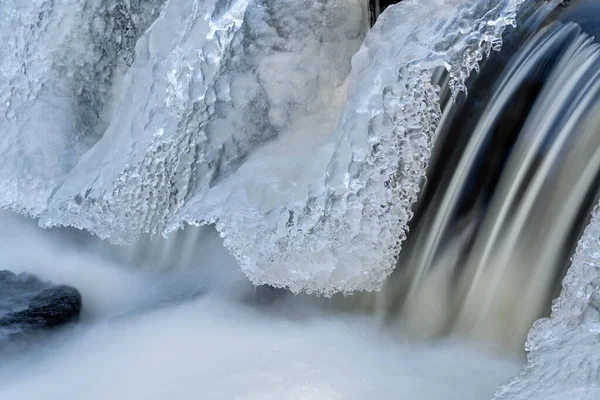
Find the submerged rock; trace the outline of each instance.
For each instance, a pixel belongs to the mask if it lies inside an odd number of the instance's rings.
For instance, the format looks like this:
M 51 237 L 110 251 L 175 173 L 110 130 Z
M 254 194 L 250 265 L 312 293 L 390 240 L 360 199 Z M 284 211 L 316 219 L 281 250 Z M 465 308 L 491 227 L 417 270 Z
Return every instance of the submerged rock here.
M 32 275 L 24 273 L 17 275 L 9 271 L 0 271 L 0 340 L 10 339 L 30 333 L 34 333 L 62 326 L 78 320 L 82 305 L 82 299 L 80 293 L 74 288 L 64 285 L 55 285 L 43 281 Z

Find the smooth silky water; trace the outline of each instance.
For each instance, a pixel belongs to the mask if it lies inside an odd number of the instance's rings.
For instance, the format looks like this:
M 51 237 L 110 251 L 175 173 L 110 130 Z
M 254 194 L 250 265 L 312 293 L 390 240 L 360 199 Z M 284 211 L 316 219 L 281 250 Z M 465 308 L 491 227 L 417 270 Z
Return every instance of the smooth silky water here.
M 167 399 L 366 399 L 371 398 L 394 399 L 400 394 L 412 399 L 471 399 L 490 398 L 497 386 L 519 370 L 519 358 L 485 351 L 463 342 L 443 341 L 433 344 L 417 344 L 396 338 L 369 316 L 344 315 L 326 310 L 310 298 L 280 298 L 265 288 L 255 289 L 238 270 L 235 261 L 227 252 L 213 228 L 192 232 L 199 240 L 194 248 L 174 250 L 174 262 L 167 271 L 155 268 L 166 265 L 159 259 L 128 263 L 118 261 L 92 243 L 77 245 L 57 232 L 43 232 L 25 221 L 4 215 L 0 236 L 2 240 L 2 265 L 17 271 L 30 271 L 57 282 L 64 282 L 79 288 L 84 299 L 84 313 L 78 325 L 56 333 L 44 343 L 31 343 L 16 354 L 4 354 L 0 375 L 0 399 Z M 194 251 L 195 263 L 183 263 L 186 250 Z
M 437 337 L 456 334 L 501 344 L 515 350 L 520 350 L 533 321 L 548 314 L 550 301 L 557 297 L 562 279 L 583 229 L 589 222 L 592 208 L 597 203 L 600 177 L 598 122 L 598 45 L 593 41 L 600 25 L 589 25 L 589 15 L 599 12 L 597 6 L 584 1 L 562 9 L 552 2 L 524 11 L 519 28 L 506 33 L 502 52 L 492 54 L 483 64 L 481 72 L 470 80 L 468 97 L 461 96 L 454 102 L 448 101 L 422 194 L 410 227 L 411 232 L 398 261 L 398 267 L 379 294 L 358 300 L 389 323 L 399 322 L 420 337 Z M 440 71 L 437 78 L 443 88 L 448 75 Z M 587 33 L 572 20 L 587 21 Z
M 593 2 L 580 0 L 563 9 L 557 2 L 527 4 L 521 12 L 517 28 L 506 31 L 502 52 L 494 52 L 468 81 L 468 96 L 442 89 L 440 95 L 443 112 L 427 174 L 396 269 L 380 292 L 327 298 L 293 294 L 266 285 L 254 287 L 242 273 L 213 226 L 184 228 L 166 239 L 145 237 L 128 247 L 117 247 L 74 228 L 39 229 L 33 220 L 7 213 L 0 214 L 0 269 L 31 272 L 49 280 L 78 287 L 85 301 L 80 323 L 0 354 L 0 399 L 273 399 L 491 399 L 497 387 L 521 369 L 524 338 L 534 320 L 548 313 L 578 239 L 598 198 L 600 186 L 600 120 L 600 48 L 593 39 L 600 27 L 588 18 L 599 9 Z M 439 69 L 433 72 L 433 82 L 447 88 L 448 74 Z M 373 16 L 385 7 L 378 1 Z

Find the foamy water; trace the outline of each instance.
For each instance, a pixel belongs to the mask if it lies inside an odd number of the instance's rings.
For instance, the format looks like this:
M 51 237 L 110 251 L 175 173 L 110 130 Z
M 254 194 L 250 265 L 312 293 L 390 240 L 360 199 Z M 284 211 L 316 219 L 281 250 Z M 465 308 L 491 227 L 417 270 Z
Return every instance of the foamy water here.
M 198 261 L 196 274 L 173 272 L 160 276 L 140 266 L 127 266 L 107 261 L 107 256 L 71 245 L 54 232 L 45 232 L 32 225 L 3 216 L 0 232 L 0 266 L 18 271 L 29 271 L 56 282 L 71 284 L 80 290 L 84 299 L 84 312 L 81 322 L 16 357 L 0 361 L 0 399 L 62 399 L 84 400 L 103 399 L 371 399 L 486 399 L 491 397 L 496 387 L 518 371 L 519 360 L 485 353 L 456 343 L 417 345 L 391 335 L 368 317 L 335 315 L 318 308 L 310 298 L 282 298 L 260 306 L 253 300 L 252 289 L 226 252 L 215 249 L 205 263 Z M 187 300 L 180 300 L 184 291 L 195 285 L 199 290 Z

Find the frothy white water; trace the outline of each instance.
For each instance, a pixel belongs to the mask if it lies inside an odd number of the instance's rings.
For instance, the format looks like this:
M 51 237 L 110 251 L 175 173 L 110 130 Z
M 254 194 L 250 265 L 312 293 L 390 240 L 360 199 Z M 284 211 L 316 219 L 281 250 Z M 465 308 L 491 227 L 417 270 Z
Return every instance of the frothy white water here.
M 107 399 L 209 399 L 213 400 L 348 399 L 474 400 L 489 398 L 500 383 L 515 373 L 520 364 L 515 359 L 491 355 L 459 344 L 415 345 L 390 336 L 370 318 L 329 314 L 303 298 L 279 299 L 268 305 L 258 306 L 252 302 L 252 288 L 223 248 L 214 248 L 213 256 L 222 250 L 226 257 L 214 258 L 195 269 L 205 272 L 194 277 L 211 288 L 198 297 L 181 302 L 155 306 L 167 295 L 176 298 L 184 284 L 176 285 L 177 280 L 189 280 L 191 275 L 175 272 L 167 278 L 172 282 L 157 289 L 158 281 L 139 266 L 118 266 L 56 238 L 57 232 L 45 232 L 20 220 L 3 218 L 0 233 L 0 265 L 21 267 L 48 279 L 73 284 L 82 291 L 86 315 L 81 324 L 62 332 L 47 344 L 14 359 L 0 360 L 0 399 L 50 399 L 102 400 Z

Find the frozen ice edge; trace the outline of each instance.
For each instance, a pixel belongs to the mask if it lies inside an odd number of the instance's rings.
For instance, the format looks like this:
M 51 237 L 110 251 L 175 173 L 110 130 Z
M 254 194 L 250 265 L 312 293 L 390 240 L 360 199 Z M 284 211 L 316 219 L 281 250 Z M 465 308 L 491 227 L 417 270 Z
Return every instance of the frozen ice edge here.
M 486 1 L 472 0 L 408 0 L 389 8 L 367 35 L 360 50 L 354 55 L 345 100 L 337 125 L 309 152 L 294 156 L 298 164 L 311 156 L 322 169 L 300 177 L 288 191 L 278 190 L 288 177 L 268 175 L 277 183 L 266 185 L 264 180 L 250 181 L 251 174 L 241 168 L 229 176 L 218 176 L 220 170 L 210 163 L 219 157 L 221 148 L 203 129 L 214 120 L 216 101 L 236 102 L 230 98 L 231 85 L 222 79 L 242 37 L 264 31 L 243 32 L 260 10 L 250 0 L 218 1 L 168 0 L 160 15 L 136 45 L 135 60 L 123 80 L 120 102 L 101 140 L 84 154 L 52 194 L 45 211 L 28 210 L 40 216 L 40 226 L 68 225 L 82 228 L 117 243 L 131 243 L 144 232 L 168 234 L 185 223 L 198 224 L 215 223 L 245 274 L 256 284 L 268 284 L 299 292 L 315 293 L 329 296 L 336 292 L 349 293 L 360 290 L 377 290 L 394 267 L 424 174 L 440 114 L 436 88 L 430 84 L 429 70 L 440 65 L 450 70 L 452 90 L 464 90 L 464 80 L 489 50 L 499 48 L 504 27 L 515 24 L 515 15 L 523 0 Z M 225 143 L 246 143 L 235 129 L 223 133 Z M 265 141 L 239 148 L 247 155 L 260 154 Z M 303 12 L 295 1 L 270 2 L 272 8 L 287 6 L 295 12 Z M 262 158 L 276 170 L 284 164 L 266 156 Z M 22 198 L 30 189 L 26 186 L 16 188 Z M 23 204 L 9 204 L 10 208 L 23 210 Z M 3 183 L 10 188 L 19 182 L 8 181 Z M 269 117 L 281 122 L 281 114 Z
M 518 400 L 557 399 L 586 400 L 600 398 L 600 203 L 592 212 L 592 218 L 579 241 L 569 269 L 563 281 L 563 288 L 561 294 L 553 303 L 551 318 L 539 319 L 534 325 L 529 334 L 526 346 L 528 353 L 528 362 L 523 372 L 505 385 L 497 393 L 494 400 Z

